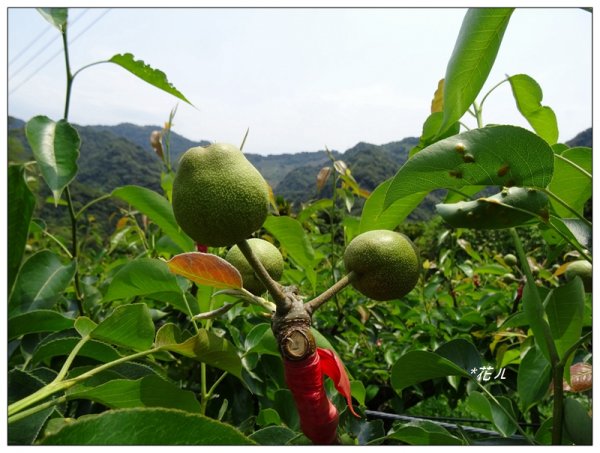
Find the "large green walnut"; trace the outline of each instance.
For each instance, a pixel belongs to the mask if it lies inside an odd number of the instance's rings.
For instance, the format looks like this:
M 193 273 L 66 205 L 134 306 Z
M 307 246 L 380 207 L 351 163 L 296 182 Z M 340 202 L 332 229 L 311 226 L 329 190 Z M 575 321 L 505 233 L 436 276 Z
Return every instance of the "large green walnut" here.
M 268 213 L 269 197 L 268 185 L 262 176 L 237 147 L 227 144 L 213 144 L 207 147 L 194 147 L 185 152 L 181 158 L 173 185 L 173 197 L 172 201 L 175 218 L 182 230 L 198 243 L 208 246 L 230 246 L 246 238 L 262 226 Z
M 278 249 L 271 243 L 262 239 L 252 238 L 247 241 L 253 252 L 272 278 L 277 281 L 282 277 L 284 265 L 283 257 Z M 225 259 L 239 271 L 242 277 L 243 283 L 243 287 L 247 290 L 256 295 L 262 295 L 266 290 L 266 288 L 257 276 L 253 269 L 237 245 L 230 249 L 226 255 Z
M 577 276 L 578 276 L 582 279 L 584 286 L 585 292 L 592 292 L 592 279 L 593 275 L 592 268 L 592 264 L 585 260 L 577 260 L 579 261 L 574 261 L 569 264 L 565 272 L 565 277 L 569 282 Z
M 380 301 L 395 299 L 403 297 L 415 287 L 420 274 L 420 262 L 418 252 L 414 244 L 403 234 L 387 230 L 373 230 L 361 234 L 354 238 L 347 247 L 344 254 L 344 261 L 347 271 L 353 271 L 357 276 L 352 284 L 362 294 L 372 299 Z

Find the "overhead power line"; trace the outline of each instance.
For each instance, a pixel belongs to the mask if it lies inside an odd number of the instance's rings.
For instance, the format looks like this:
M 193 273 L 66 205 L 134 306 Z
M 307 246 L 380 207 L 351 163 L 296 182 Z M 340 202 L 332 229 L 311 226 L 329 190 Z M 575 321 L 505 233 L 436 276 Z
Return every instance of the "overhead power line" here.
M 15 92 L 22 86 L 26 83 L 40 71 L 44 67 L 52 60 L 63 52 L 63 49 L 61 48 L 44 62 L 19 84 L 11 90 L 9 92 L 9 96 Z M 71 45 L 82 35 L 86 32 L 108 13 L 111 9 L 107 9 L 84 29 L 78 34 L 73 38 L 69 40 L 69 45 Z
M 9 78 L 13 78 L 24 69 L 52 44 L 55 40 L 55 37 L 52 37 L 47 43 L 32 56 L 21 66 L 10 75 Z M 34 43 L 49 30 L 53 28 L 49 23 L 47 28 L 39 35 L 30 42 L 9 64 L 10 64 L 17 60 L 26 53 L 30 46 Z M 87 8 L 68 25 L 74 25 L 88 10 Z

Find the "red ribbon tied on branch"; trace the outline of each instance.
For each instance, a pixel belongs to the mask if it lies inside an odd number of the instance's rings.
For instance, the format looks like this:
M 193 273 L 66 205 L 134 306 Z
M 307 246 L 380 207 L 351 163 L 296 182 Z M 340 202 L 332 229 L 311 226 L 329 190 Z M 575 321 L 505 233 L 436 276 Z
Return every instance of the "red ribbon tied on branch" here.
M 284 358 L 284 366 L 286 382 L 293 395 L 299 415 L 301 428 L 304 434 L 315 444 L 333 444 L 337 442 L 337 429 L 339 417 L 337 409 L 327 397 L 323 384 L 323 374 L 331 378 L 338 392 L 346 398 L 350 410 L 354 416 L 359 417 L 352 407 L 350 383 L 343 364 L 333 351 L 317 348 L 315 353 L 304 359 L 297 361 L 292 361 Z

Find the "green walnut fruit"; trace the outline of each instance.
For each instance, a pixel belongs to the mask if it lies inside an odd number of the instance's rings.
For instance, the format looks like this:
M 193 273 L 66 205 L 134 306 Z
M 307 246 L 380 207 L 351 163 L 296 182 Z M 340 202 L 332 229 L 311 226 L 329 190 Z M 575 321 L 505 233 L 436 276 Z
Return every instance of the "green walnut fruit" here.
M 518 261 L 516 256 L 512 254 L 505 254 L 503 258 L 505 263 L 509 266 L 512 266 L 510 267 L 517 265 Z
M 405 296 L 416 286 L 420 273 L 420 263 L 418 251 L 412 241 L 403 234 L 387 230 L 373 230 L 361 234 L 354 238 L 347 247 L 344 254 L 344 261 L 347 271 L 353 271 L 357 276 L 352 284 L 362 294 L 372 299 L 380 301 L 396 299 Z
M 254 253 L 272 278 L 277 281 L 282 277 L 284 265 L 283 257 L 278 249 L 269 242 L 261 239 L 253 238 L 247 241 Z M 226 255 L 225 259 L 239 271 L 242 277 L 244 288 L 254 294 L 259 295 L 264 293 L 266 289 L 237 245 L 230 249 Z
M 246 238 L 261 227 L 268 215 L 269 197 L 268 185 L 262 176 L 237 147 L 227 144 L 213 144 L 207 147 L 194 147 L 185 152 L 181 158 L 173 185 L 172 201 L 175 218 L 181 229 L 199 244 L 216 247 L 232 245 Z
M 585 260 L 579 260 L 573 262 L 569 264 L 565 272 L 565 277 L 569 282 L 577 276 L 578 276 L 582 279 L 584 286 L 585 292 L 592 292 L 592 264 Z

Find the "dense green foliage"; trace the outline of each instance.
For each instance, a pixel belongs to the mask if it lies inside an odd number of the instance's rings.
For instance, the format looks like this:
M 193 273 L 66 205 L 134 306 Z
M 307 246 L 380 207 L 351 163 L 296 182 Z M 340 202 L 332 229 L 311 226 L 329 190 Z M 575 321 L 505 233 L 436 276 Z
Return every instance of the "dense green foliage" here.
M 527 97 L 515 83 L 538 86 L 528 75 L 511 80 L 517 107 L 536 132 L 508 125 L 483 127 L 479 90 L 487 78 L 513 9 L 469 9 L 447 68 L 442 105 L 425 120 L 422 137 L 379 146 L 362 143 L 342 154 L 325 152 L 253 158 L 265 178 L 279 178 L 269 216 L 253 235 L 277 246 L 284 259 L 282 282 L 307 299 L 330 296 L 313 315 L 312 332 L 319 347 L 334 350 L 348 369 L 354 406 L 362 417 L 354 418 L 329 379 L 325 389 L 340 411 L 339 442 L 349 445 L 591 444 L 592 288 L 568 268 L 574 261 L 592 262 L 590 213 L 592 152 L 579 142 L 592 134 L 579 134 L 576 145 L 551 143 L 557 132 L 556 120 L 541 103 L 541 91 Z M 275 308 L 273 292 L 263 299 L 244 292 L 239 272 L 224 260 L 228 250 L 213 246 L 201 253 L 176 222 L 171 203 L 177 148 L 188 143 L 170 131 L 174 112 L 150 146 L 151 126 L 83 127 L 68 123 L 69 90 L 63 120 L 36 117 L 25 123 L 9 117 L 8 268 L 8 444 L 87 445 L 306 445 L 292 396 L 286 385 L 281 355 L 270 322 Z M 336 287 L 347 278 L 343 255 L 355 237 L 380 229 L 402 232 L 416 244 L 421 262 L 416 287 L 403 297 L 384 302 L 372 300 L 351 287 Z M 456 216 L 452 228 L 433 212 L 433 202 L 455 211 L 480 195 L 483 188 L 491 207 L 520 220 L 503 229 L 483 229 L 466 215 Z M 162 73 L 124 53 L 107 60 L 188 103 Z M 504 185 L 546 194 L 551 204 L 501 203 Z M 42 16 L 66 36 L 66 9 L 42 8 Z M 471 108 L 478 120 L 478 128 L 460 132 L 458 121 Z M 282 186 L 286 180 L 301 200 L 293 210 Z M 405 221 L 419 212 L 429 215 L 426 222 Z M 61 128 L 60 140 L 44 132 Z M 59 177 L 77 169 L 73 181 Z M 74 80 L 67 65 L 68 91 Z M 515 165 L 526 160 L 529 171 Z

